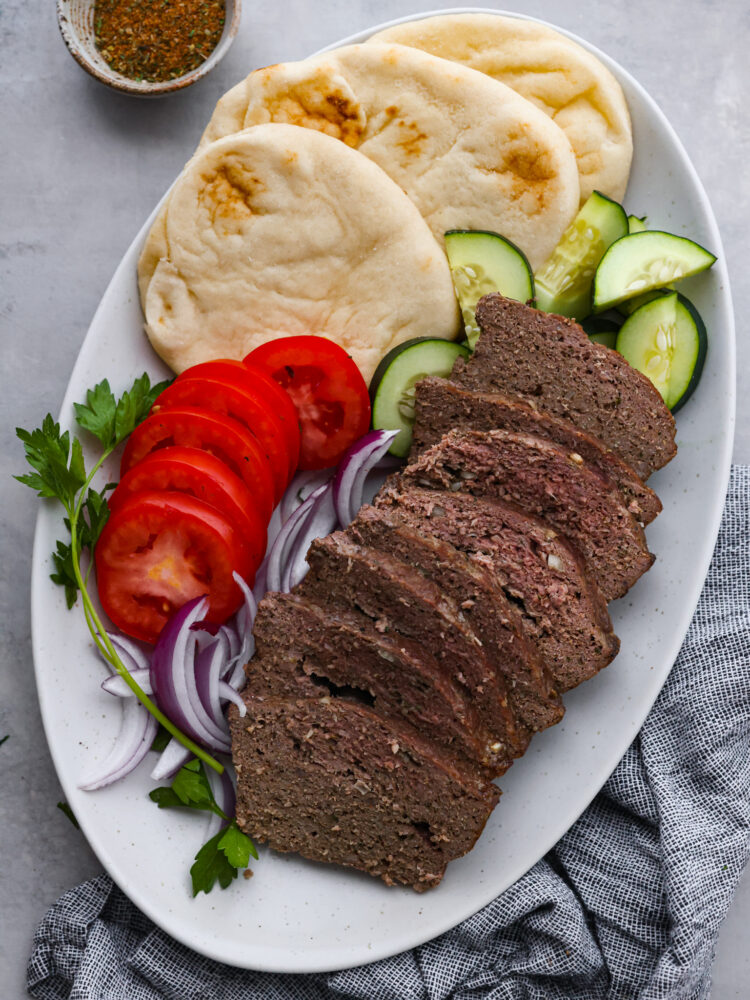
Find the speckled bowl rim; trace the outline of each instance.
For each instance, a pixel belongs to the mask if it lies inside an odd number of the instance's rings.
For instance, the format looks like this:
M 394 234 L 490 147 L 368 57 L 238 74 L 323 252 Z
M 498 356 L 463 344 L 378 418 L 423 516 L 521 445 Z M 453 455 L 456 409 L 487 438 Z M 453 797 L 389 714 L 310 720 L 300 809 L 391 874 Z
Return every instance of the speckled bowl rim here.
M 119 92 L 141 97 L 160 96 L 171 94 L 190 86 L 205 76 L 219 63 L 231 46 L 238 32 L 242 10 L 242 0 L 225 0 L 225 7 L 232 10 L 231 18 L 225 22 L 223 33 L 219 41 L 205 61 L 188 73 L 171 80 L 158 82 L 138 81 L 131 80 L 113 71 L 106 72 L 90 60 L 83 47 L 78 33 L 69 16 L 70 0 L 56 0 L 58 26 L 66 46 L 77 63 L 90 75 L 103 84 Z

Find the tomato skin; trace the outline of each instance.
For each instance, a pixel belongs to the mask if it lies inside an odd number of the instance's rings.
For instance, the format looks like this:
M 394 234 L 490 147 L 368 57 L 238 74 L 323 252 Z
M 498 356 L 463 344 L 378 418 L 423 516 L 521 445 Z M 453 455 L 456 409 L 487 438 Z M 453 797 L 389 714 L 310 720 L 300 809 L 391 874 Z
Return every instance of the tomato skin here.
M 122 476 L 151 452 L 175 445 L 199 448 L 220 459 L 248 485 L 261 518 L 267 525 L 274 506 L 274 486 L 268 461 L 255 438 L 244 426 L 233 419 L 198 407 L 166 408 L 146 418 L 131 434 L 123 453 L 120 472 Z
M 245 426 L 256 439 L 269 464 L 274 483 L 275 503 L 280 500 L 288 484 L 289 455 L 281 422 L 267 405 L 245 390 L 241 385 L 211 376 L 190 375 L 178 379 L 161 393 L 151 410 L 152 415 L 168 409 L 195 406 L 230 417 Z
M 228 359 L 220 359 L 214 361 L 199 363 L 187 369 L 177 378 L 178 382 L 187 378 L 204 377 L 214 378 L 237 385 L 266 403 L 269 409 L 282 424 L 289 457 L 288 480 L 292 478 L 297 469 L 300 447 L 300 427 L 296 409 L 287 392 L 266 372 L 258 368 L 250 368 L 242 362 Z
M 267 541 L 266 526 L 255 506 L 252 495 L 245 483 L 214 455 L 196 448 L 174 446 L 160 449 L 147 455 L 126 473 L 108 500 L 111 512 L 118 510 L 126 500 L 137 493 L 156 491 L 176 491 L 192 496 L 214 508 L 226 517 L 238 533 L 249 552 L 253 574 L 264 557 Z
M 235 571 L 252 584 L 254 578 L 247 549 L 228 520 L 216 510 L 201 501 L 181 493 L 154 491 L 135 494 L 124 501 L 110 516 L 96 545 L 94 554 L 99 596 L 103 609 L 115 625 L 128 636 L 154 643 L 170 616 L 189 600 L 207 593 L 209 600 L 208 621 L 222 624 L 242 604 L 242 593 L 231 575 Z
M 300 469 L 309 470 L 324 468 L 337 464 L 349 446 L 369 430 L 371 413 L 368 388 L 354 361 L 339 345 L 321 336 L 295 336 L 279 338 L 261 345 L 244 358 L 244 364 L 264 370 L 287 391 L 297 409 L 301 430 Z

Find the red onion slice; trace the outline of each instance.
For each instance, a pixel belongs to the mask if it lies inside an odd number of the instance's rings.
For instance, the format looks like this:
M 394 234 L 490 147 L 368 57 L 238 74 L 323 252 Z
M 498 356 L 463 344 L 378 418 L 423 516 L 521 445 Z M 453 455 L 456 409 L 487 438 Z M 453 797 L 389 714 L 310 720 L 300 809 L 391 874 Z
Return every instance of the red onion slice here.
M 149 657 L 142 647 L 133 640 L 119 633 L 107 632 L 106 634 L 114 646 L 124 664 L 130 673 L 149 668 Z
M 230 741 L 212 721 L 202 705 L 196 686 L 194 664 L 199 635 L 191 627 L 204 617 L 208 606 L 206 598 L 197 598 L 187 603 L 174 614 L 162 631 L 154 648 L 151 661 L 151 680 L 155 698 L 166 715 L 183 731 L 197 742 L 214 751 L 228 751 Z
M 207 647 L 196 656 L 194 667 L 196 690 L 203 709 L 218 733 L 227 738 L 229 730 L 220 701 L 219 688 L 221 677 L 224 671 L 229 649 L 228 642 L 224 635 L 218 634 L 212 645 Z
M 369 432 L 352 445 L 340 463 L 333 482 L 333 500 L 340 525 L 344 528 L 349 525 L 362 505 L 365 480 L 372 469 L 384 456 L 399 431 L 393 430 L 379 430 Z
M 244 599 L 243 604 L 235 616 L 235 631 L 239 644 L 239 648 L 236 652 L 232 651 L 228 668 L 238 663 L 243 667 L 245 663 L 249 661 L 254 653 L 255 644 L 253 634 L 254 623 L 257 612 L 257 600 L 245 580 L 234 572 L 233 577 L 243 594 Z
M 156 734 L 158 726 L 157 720 L 133 697 L 122 702 L 122 718 L 119 732 L 112 749 L 97 773 L 86 777 L 79 785 L 82 790 L 91 791 L 99 789 L 115 782 L 133 771 L 148 752 Z
M 120 674 L 113 674 L 103 681 L 101 685 L 102 689 L 108 693 L 123 698 L 134 697 L 134 693 Z M 144 668 L 131 669 L 130 674 L 145 694 L 150 695 L 153 693 L 150 675 L 150 668 L 148 666 Z
M 283 576 L 290 552 L 297 537 L 304 527 L 305 522 L 317 499 L 327 487 L 324 485 L 319 487 L 301 504 L 284 525 L 275 540 L 264 561 L 265 571 L 263 575 L 265 579 L 264 593 L 268 591 L 281 591 L 283 584 Z M 254 594 L 258 595 L 258 590 L 254 588 Z
M 175 739 L 172 738 L 160 755 L 156 764 L 151 773 L 151 778 L 158 781 L 170 778 L 192 757 L 192 753 Z
M 332 483 L 328 483 L 317 496 L 309 514 L 286 556 L 287 561 L 283 573 L 281 591 L 288 592 L 303 579 L 309 568 L 306 559 L 308 551 L 313 540 L 328 535 L 337 526 L 338 520 L 334 504 Z
M 221 681 L 218 686 L 218 698 L 226 702 L 228 701 L 235 704 L 238 709 L 240 717 L 244 717 L 247 712 L 246 706 L 241 696 L 234 687 L 227 682 Z
M 279 507 L 280 518 L 283 525 L 300 505 L 319 487 L 326 484 L 335 473 L 335 469 L 328 469 L 319 470 L 306 470 L 296 473 L 285 493 Z

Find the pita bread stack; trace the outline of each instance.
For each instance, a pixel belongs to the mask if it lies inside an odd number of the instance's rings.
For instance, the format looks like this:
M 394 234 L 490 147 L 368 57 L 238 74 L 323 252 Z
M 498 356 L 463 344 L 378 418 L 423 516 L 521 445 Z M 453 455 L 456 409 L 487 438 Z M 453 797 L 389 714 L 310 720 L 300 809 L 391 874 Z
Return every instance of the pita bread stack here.
M 621 87 L 609 70 L 589 50 L 542 23 L 492 14 L 457 14 L 440 16 L 398 24 L 373 36 L 368 43 L 380 44 L 387 42 L 408 45 L 477 70 L 510 87 L 545 112 L 566 135 L 575 153 L 580 176 L 581 203 L 596 189 L 619 202 L 625 194 L 632 156 L 632 133 L 629 113 Z
M 375 164 L 340 142 L 317 131 L 288 125 L 261 125 L 233 134 L 204 147 L 189 163 L 174 186 L 163 221 L 164 251 L 147 283 L 144 302 L 148 336 L 157 352 L 177 373 L 196 363 L 220 357 L 240 359 L 261 343 L 283 335 L 318 334 L 334 339 L 348 350 L 367 380 L 385 353 L 404 340 L 422 336 L 453 338 L 459 333 L 459 316 L 448 262 L 413 203 Z
M 535 270 L 548 258 L 592 185 L 617 198 L 625 188 L 631 153 L 629 118 L 617 84 L 595 58 L 561 35 L 534 23 L 491 15 L 447 15 L 397 26 L 367 44 L 348 46 L 320 56 L 255 71 L 220 99 L 195 155 L 181 175 L 150 232 L 139 263 L 139 284 L 148 337 L 159 354 L 176 372 L 216 356 L 240 358 L 266 339 L 307 332 L 332 338 L 352 353 L 367 380 L 384 354 L 399 343 L 420 336 L 457 338 L 461 327 L 442 237 L 451 228 L 496 231 L 520 247 Z

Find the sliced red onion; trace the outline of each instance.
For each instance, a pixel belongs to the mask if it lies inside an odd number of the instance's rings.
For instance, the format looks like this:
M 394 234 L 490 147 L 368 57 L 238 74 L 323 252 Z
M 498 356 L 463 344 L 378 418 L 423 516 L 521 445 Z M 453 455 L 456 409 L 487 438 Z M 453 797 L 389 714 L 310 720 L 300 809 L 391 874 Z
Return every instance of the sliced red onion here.
M 228 737 L 215 725 L 203 706 L 196 687 L 194 664 L 199 635 L 191 627 L 205 616 L 208 606 L 206 598 L 197 598 L 187 603 L 174 614 L 162 631 L 154 648 L 151 661 L 151 678 L 154 695 L 158 703 L 167 716 L 185 733 L 197 742 L 214 751 L 227 751 L 229 747 Z
M 317 498 L 328 488 L 323 484 L 315 490 L 297 509 L 285 524 L 270 549 L 264 561 L 265 573 L 265 582 L 264 591 L 281 591 L 283 584 L 283 576 L 290 551 L 294 545 L 296 538 L 303 529 L 306 519 L 313 507 Z M 256 596 L 258 591 L 254 589 Z
M 96 774 L 87 776 L 78 786 L 83 790 L 92 791 L 109 785 L 130 773 L 140 762 L 149 750 L 157 731 L 158 725 L 157 721 L 140 702 L 133 698 L 122 703 L 122 719 L 119 732 L 111 751 Z
M 243 662 L 237 661 L 222 681 L 226 683 L 234 690 L 238 692 L 242 690 L 245 685 L 247 679 Z
M 105 632 L 127 670 L 133 675 L 137 670 L 149 669 L 149 660 L 147 655 L 141 647 L 133 640 L 119 633 Z M 111 664 L 105 660 L 109 669 L 113 669 Z
M 225 702 L 229 701 L 235 704 L 238 709 L 240 717 L 244 717 L 247 712 L 247 708 L 241 696 L 233 686 L 224 681 L 220 681 L 218 687 L 218 695 L 219 699 Z
M 308 551 L 313 540 L 328 535 L 337 526 L 338 520 L 333 498 L 333 485 L 329 482 L 318 495 L 300 531 L 286 555 L 286 565 L 283 571 L 281 591 L 288 592 L 303 579 L 309 568 L 306 559 Z
M 244 579 L 234 572 L 233 577 L 243 594 L 244 599 L 243 604 L 236 614 L 234 624 L 234 631 L 239 643 L 239 650 L 232 649 L 228 666 L 238 663 L 242 666 L 252 658 L 255 646 L 253 634 L 253 630 L 257 609 L 257 600 Z
M 345 528 L 352 522 L 362 504 L 365 480 L 372 469 L 384 456 L 398 432 L 397 430 L 375 430 L 365 435 L 350 447 L 339 465 L 333 484 L 333 501 L 340 525 Z
M 300 505 L 319 487 L 326 484 L 334 475 L 335 469 L 330 468 L 321 470 L 304 470 L 297 473 L 292 480 L 281 501 L 279 509 L 282 526 Z
M 151 778 L 155 780 L 163 780 L 173 777 L 182 766 L 193 756 L 190 750 L 186 748 L 173 737 L 160 755 L 157 763 L 151 773 Z
M 133 697 L 134 693 L 120 674 L 113 674 L 103 681 L 101 685 L 102 689 L 108 693 L 120 697 Z M 143 692 L 148 695 L 152 694 L 152 687 L 150 675 L 150 669 L 148 666 L 144 668 L 134 669 L 129 671 L 132 677 L 140 687 Z
M 226 665 L 229 649 L 228 641 L 224 635 L 219 634 L 211 645 L 207 647 L 196 656 L 194 669 L 196 689 L 203 709 L 218 733 L 227 739 L 229 730 L 220 701 L 219 692 L 220 681 Z
M 210 785 L 217 805 L 229 819 L 223 820 L 219 817 L 212 817 L 212 826 L 220 829 L 227 825 L 235 815 L 236 809 L 236 799 L 235 784 L 231 773 L 231 765 L 227 765 L 221 776 L 212 771 L 207 771 Z

